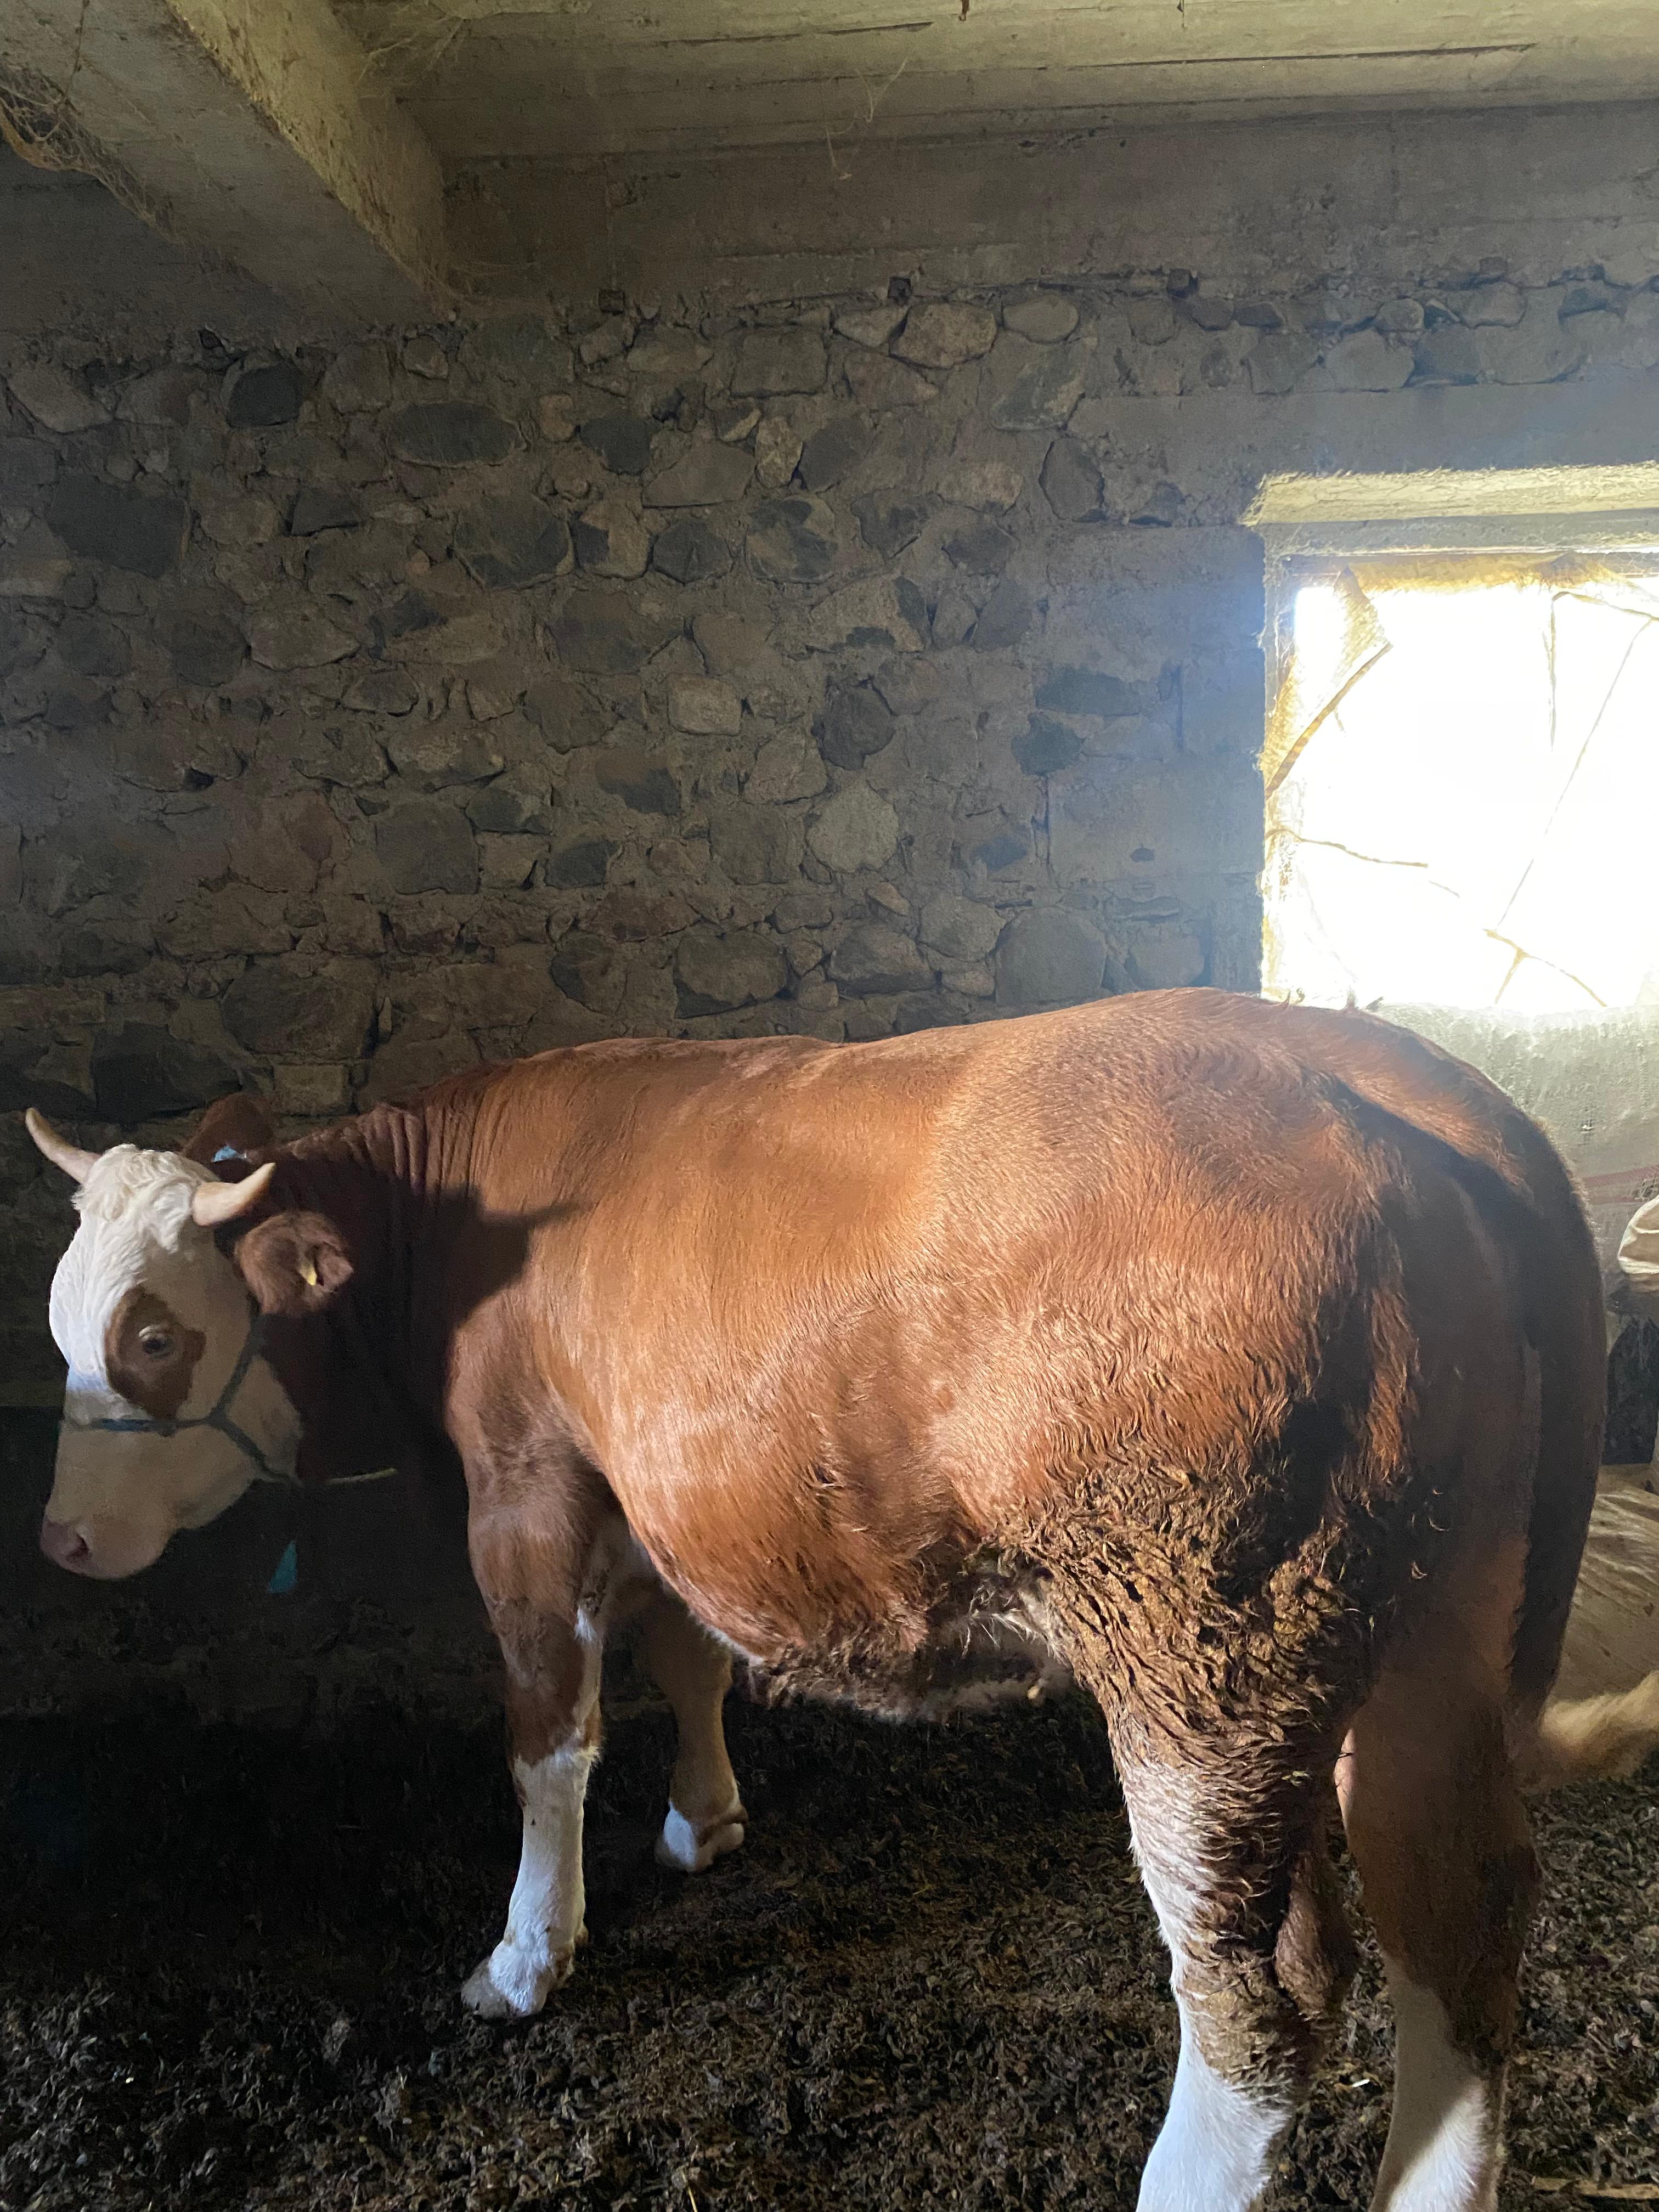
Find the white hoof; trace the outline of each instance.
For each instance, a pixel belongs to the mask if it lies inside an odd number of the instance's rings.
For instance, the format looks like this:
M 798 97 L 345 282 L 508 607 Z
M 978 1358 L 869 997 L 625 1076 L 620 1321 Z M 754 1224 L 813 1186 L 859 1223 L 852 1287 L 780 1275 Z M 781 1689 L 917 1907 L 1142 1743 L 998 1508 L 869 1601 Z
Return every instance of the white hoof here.
M 726 1814 L 696 1828 L 671 1804 L 655 1852 L 659 1864 L 689 1875 L 704 1871 L 716 1858 L 741 1846 L 745 1839 L 747 1814 L 739 1802 Z
M 550 1993 L 570 1977 L 575 1948 L 586 1939 L 584 1927 L 570 1946 L 550 1954 L 542 1950 L 532 1955 L 503 1940 L 465 1981 L 461 1992 L 463 2004 L 479 2017 L 492 2020 L 526 2019 L 541 2011 Z

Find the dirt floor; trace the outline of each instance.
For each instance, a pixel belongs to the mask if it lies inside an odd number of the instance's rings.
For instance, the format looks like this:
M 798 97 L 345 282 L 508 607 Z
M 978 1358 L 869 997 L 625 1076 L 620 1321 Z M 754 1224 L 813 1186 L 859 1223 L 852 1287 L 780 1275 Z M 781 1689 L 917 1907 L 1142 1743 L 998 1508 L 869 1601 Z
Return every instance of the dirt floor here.
M 731 1706 L 731 1735 L 753 1823 L 745 1850 L 692 1882 L 659 1872 L 650 1856 L 671 1750 L 667 1717 L 631 1697 L 624 1662 L 622 1703 L 589 1802 L 589 1950 L 543 2021 L 505 2031 L 467 2020 L 455 1990 L 498 1929 L 514 1868 L 517 1824 L 496 1730 L 360 1715 L 325 1734 L 207 1726 L 157 1700 L 112 1723 L 40 1719 L 0 1723 L 0 2204 L 9 2212 L 246 2208 L 677 2207 L 703 2212 L 933 2205 L 1128 2208 L 1170 2078 L 1175 2032 L 1155 1931 L 1135 1881 L 1102 1729 L 1081 1704 L 947 1729 L 896 1730 L 828 1711 Z M 1514 2086 L 1507 2208 L 1545 2201 L 1529 2179 L 1623 2184 L 1659 2181 L 1659 1768 L 1638 1783 L 1564 1796 L 1538 1820 L 1549 1887 L 1527 1976 L 1526 2050 Z M 1363 2205 L 1385 2129 L 1389 2039 L 1370 1971 L 1351 2005 L 1344 2042 L 1285 2156 L 1279 2205 Z

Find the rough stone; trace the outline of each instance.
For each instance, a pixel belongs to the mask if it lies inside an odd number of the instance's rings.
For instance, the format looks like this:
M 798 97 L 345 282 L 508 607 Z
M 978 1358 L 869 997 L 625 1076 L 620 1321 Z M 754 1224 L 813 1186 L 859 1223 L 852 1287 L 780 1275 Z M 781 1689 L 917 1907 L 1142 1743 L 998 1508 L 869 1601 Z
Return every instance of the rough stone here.
M 940 593 L 934 610 L 930 631 L 932 644 L 942 651 L 966 644 L 971 639 L 978 617 L 979 609 L 963 585 L 954 581 L 946 585 Z
M 994 428 L 1006 431 L 1026 432 L 1063 428 L 1082 398 L 1085 387 L 1085 357 L 1075 346 L 1036 346 L 1014 334 L 1005 332 L 998 340 L 988 363 L 990 390 L 988 417 Z
M 865 923 L 854 927 L 836 946 L 828 963 L 828 975 L 844 994 L 856 997 L 884 995 L 924 986 L 932 980 L 932 973 L 911 939 L 884 923 Z
M 1139 343 L 1154 347 L 1167 343 L 1175 337 L 1179 325 L 1174 304 L 1165 294 L 1132 298 L 1127 304 L 1127 313 L 1131 334 Z
M 1468 347 L 1476 374 L 1495 383 L 1520 385 L 1554 381 L 1577 372 L 1590 353 L 1589 343 L 1578 325 L 1592 319 L 1582 316 L 1560 322 L 1553 295 L 1547 292 L 1529 294 L 1522 319 L 1513 326 L 1489 325 L 1459 334 Z M 1430 333 L 1431 339 L 1445 334 Z
M 441 401 L 416 404 L 398 410 L 390 418 L 389 433 L 392 451 L 403 460 L 433 467 L 453 467 L 503 461 L 519 442 L 513 427 L 487 407 L 471 402 Z
M 824 762 L 816 745 L 799 732 L 785 732 L 768 741 L 760 750 L 756 765 L 744 784 L 745 795 L 757 804 L 783 804 L 815 796 L 823 790 L 829 780 Z
M 1259 340 L 1246 360 L 1252 391 L 1261 395 L 1278 395 L 1290 392 L 1318 358 L 1318 342 L 1306 332 L 1269 329 Z
M 741 726 L 741 702 L 736 688 L 724 678 L 705 676 L 688 676 L 670 680 L 667 702 L 669 720 L 673 727 L 690 734 L 736 736 Z
M 315 535 L 325 531 L 355 528 L 361 520 L 355 501 L 345 494 L 324 487 L 307 486 L 300 489 L 289 514 L 289 532 L 295 537 Z
M 1484 365 L 1475 334 L 1449 322 L 1427 331 L 1414 346 L 1414 373 L 1419 381 L 1428 383 L 1472 383 L 1480 380 Z
M 1402 297 L 1384 302 L 1378 309 L 1373 319 L 1376 330 L 1389 335 L 1414 337 L 1425 327 L 1425 313 L 1421 302 L 1413 299 Z
M 548 855 L 544 868 L 545 880 L 550 888 L 574 890 L 602 887 L 606 878 L 608 862 L 617 848 L 607 840 L 585 839 L 564 846 Z
M 890 560 L 916 539 L 930 518 L 932 508 L 927 501 L 884 491 L 862 495 L 853 500 L 852 509 L 867 545 L 883 559 Z
M 1036 705 L 1042 710 L 1066 716 L 1108 719 L 1142 714 L 1146 704 L 1144 691 L 1109 674 L 1073 665 L 1058 665 L 1053 668 L 1036 687 Z
M 343 704 L 355 711 L 402 715 L 412 712 L 421 696 L 419 686 L 404 669 L 392 667 L 368 668 L 354 674 L 342 695 Z
M 651 546 L 651 565 L 678 583 L 690 585 L 718 579 L 729 572 L 733 559 L 730 545 L 701 515 L 688 515 L 671 524 L 657 536 Z
M 310 1119 L 332 1119 L 343 1115 L 352 1103 L 347 1066 L 339 1063 L 279 1065 L 273 1074 L 273 1103 L 279 1115 Z
M 432 721 L 412 718 L 400 720 L 384 732 L 386 748 L 405 787 L 427 792 L 441 790 L 455 785 L 483 782 L 500 774 L 508 763 L 497 725 L 477 725 L 453 712 Z
M 176 497 L 107 483 L 88 473 L 73 471 L 58 478 L 44 507 L 46 521 L 71 553 L 153 578 L 161 578 L 176 565 L 182 553 L 190 518 L 188 507 Z
M 678 945 L 675 968 L 680 1013 L 689 1018 L 771 1000 L 785 988 L 788 976 L 782 945 L 771 933 L 738 929 L 724 932 L 701 926 L 687 933 Z
M 12 372 L 8 380 L 13 398 L 46 429 L 60 434 L 74 434 L 109 421 L 108 411 L 90 396 L 84 385 L 63 369 L 51 363 L 27 363 Z
M 647 506 L 672 508 L 723 503 L 739 498 L 749 485 L 755 468 L 751 457 L 744 450 L 710 440 L 700 440 L 673 465 L 647 483 L 644 495 Z
M 507 773 L 475 790 L 466 803 L 465 812 L 475 830 L 496 838 L 544 837 L 553 826 L 547 775 L 528 763 L 523 769 Z
M 883 353 L 865 353 L 849 356 L 844 368 L 853 399 L 861 407 L 878 411 L 891 408 L 921 405 L 939 398 L 939 387 L 916 369 Z
M 288 717 L 273 734 L 272 743 L 300 775 L 344 788 L 363 788 L 384 782 L 390 769 L 385 750 L 360 716 L 343 715 L 316 720 L 300 716 Z
M 226 1027 L 236 1042 L 249 1052 L 270 1058 L 305 1062 L 355 1060 L 362 1055 L 374 1018 L 374 970 L 365 963 L 336 960 L 325 973 L 303 976 L 270 964 L 252 967 L 229 985 L 222 1004 Z
M 899 835 L 899 817 L 889 801 L 866 784 L 853 781 L 834 795 L 820 811 L 807 833 L 807 843 L 817 858 L 836 872 L 849 873 L 881 869 L 896 850 Z
M 1032 775 L 1046 775 L 1071 766 L 1081 755 L 1082 741 L 1077 732 L 1066 724 L 1046 715 L 1032 714 L 1024 731 L 1012 739 L 1012 749 L 1017 763 L 1024 773 Z
M 872 430 L 860 416 L 850 414 L 836 416 L 809 437 L 800 449 L 799 462 L 799 480 L 809 492 L 819 492 L 830 489 L 861 465 L 868 457 L 874 441 Z
M 921 942 L 945 963 L 982 962 L 995 946 L 1003 924 L 994 908 L 949 892 L 932 897 L 922 908 L 921 921 Z
M 1414 372 L 1413 352 L 1404 344 L 1391 344 L 1384 335 L 1374 329 L 1360 331 L 1343 338 L 1326 352 L 1323 365 L 1338 391 L 1387 392 L 1401 388 Z
M 884 349 L 905 319 L 907 310 L 903 305 L 885 303 L 872 308 L 837 310 L 833 318 L 833 326 L 836 332 L 864 348 L 878 350 Z
M 246 617 L 246 630 L 252 659 L 261 666 L 279 671 L 323 666 L 349 656 L 356 649 L 356 640 L 337 628 L 313 605 L 297 594 L 264 605 Z
M 238 377 L 230 392 L 226 409 L 227 420 L 233 429 L 277 428 L 297 420 L 303 396 L 303 381 L 297 366 L 289 361 L 280 361 L 266 366 L 248 369 Z
M 986 575 L 1000 574 L 1015 552 L 1015 540 L 1008 532 L 994 523 L 982 520 L 978 523 L 955 532 L 945 539 L 943 550 L 953 564 L 974 574 Z
M 375 850 L 390 884 L 404 895 L 428 892 L 472 893 L 478 887 L 478 857 L 476 840 L 465 818 L 456 807 L 442 799 L 404 800 L 376 819 L 374 827 Z
M 866 683 L 838 688 L 832 692 L 813 731 L 823 758 L 839 768 L 855 769 L 890 744 L 897 727 L 894 715 L 877 690 Z
M 750 331 L 739 337 L 730 388 L 735 396 L 758 398 L 810 393 L 822 388 L 828 372 L 823 339 L 814 331 L 786 328 Z
M 1031 628 L 1037 611 L 1031 593 L 1024 585 L 1013 578 L 1003 577 L 981 610 L 969 641 L 976 651 L 1004 650 L 1019 643 Z
M 899 359 L 925 369 L 946 370 L 988 353 L 997 336 L 997 319 L 991 309 L 972 303 L 929 302 L 913 308 L 891 347 Z
M 391 373 L 386 346 L 376 341 L 344 349 L 330 364 L 321 380 L 320 393 L 339 411 L 345 414 L 373 413 L 389 404 L 392 392 Z
M 595 755 L 594 777 L 599 789 L 621 799 L 630 810 L 644 815 L 678 817 L 683 805 L 679 786 L 667 765 L 636 746 L 606 747 Z
M 724 873 L 735 884 L 789 883 L 799 866 L 798 830 L 790 817 L 772 807 L 736 803 L 710 812 L 710 838 L 713 857 Z
M 497 318 L 474 329 L 463 343 L 462 363 L 476 374 L 497 376 L 522 385 L 537 393 L 569 388 L 574 377 L 570 348 L 554 336 L 542 315 L 526 313 Z
M 652 327 L 637 338 L 627 354 L 625 366 L 631 374 L 670 381 L 696 377 L 711 359 L 712 348 L 693 331 L 680 327 Z
M 614 475 L 642 476 L 650 461 L 653 434 L 651 423 L 631 413 L 611 412 L 581 422 L 579 433 L 580 441 Z
M 1527 308 L 1527 295 L 1511 283 L 1500 283 L 1478 288 L 1460 306 L 1462 322 L 1470 326 L 1499 325 L 1511 326 L 1521 322 Z
M 1060 437 L 1049 447 L 1041 473 L 1041 487 L 1055 516 L 1062 521 L 1079 522 L 1102 514 L 1105 489 L 1102 473 L 1089 448 L 1073 437 Z
M 802 441 L 786 417 L 769 415 L 757 424 L 755 438 L 755 478 L 765 490 L 780 491 L 791 482 L 802 453 Z
M 100 1035 L 93 1048 L 90 1067 L 99 1117 L 125 1127 L 198 1107 L 240 1087 L 236 1070 L 222 1056 L 196 1048 L 164 1029 L 143 1022 L 125 1022 Z
M 582 513 L 572 532 L 577 562 L 585 572 L 604 576 L 631 579 L 644 574 L 651 552 L 651 538 L 637 510 L 619 496 L 599 501 Z
M 57 633 L 57 650 L 65 666 L 82 677 L 121 677 L 131 667 L 131 647 L 125 634 L 107 620 L 94 616 L 68 616 Z
M 632 594 L 598 587 L 576 593 L 549 626 L 549 635 L 557 654 L 571 668 L 598 674 L 634 674 L 682 628 L 680 618 Z
M 922 651 L 927 644 L 927 611 L 919 589 L 906 578 L 878 577 L 845 587 L 815 610 L 805 628 L 807 645 L 820 651 L 851 647 Z
M 1130 931 L 1128 940 L 1127 965 L 1130 981 L 1138 988 L 1150 989 L 1185 988 L 1201 981 L 1207 963 L 1202 943 L 1189 929 L 1145 927 Z
M 986 511 L 1003 512 L 1015 506 L 1023 492 L 1024 479 L 1019 469 L 1006 462 L 986 459 L 959 459 L 951 464 L 941 475 L 939 486 L 939 496 L 949 503 L 963 505 Z
M 157 947 L 169 957 L 190 961 L 210 959 L 229 954 L 259 955 L 287 953 L 293 946 L 293 933 L 286 923 L 283 895 L 234 882 L 216 891 L 198 890 L 156 927 Z
M 746 552 L 750 568 L 761 580 L 776 583 L 810 583 L 823 580 L 833 572 L 837 556 L 838 533 L 836 515 L 824 502 L 809 495 L 771 500 L 756 509 L 746 538 Z
M 137 379 L 125 388 L 116 410 L 121 418 L 154 428 L 182 427 L 189 419 L 191 400 L 201 380 L 185 368 L 161 368 Z
M 273 502 L 258 495 L 237 497 L 202 506 L 198 517 L 204 535 L 217 544 L 244 549 L 270 542 L 281 531 L 281 518 Z
M 1079 314 L 1075 306 L 1062 295 L 1051 292 L 1042 292 L 1005 304 L 1002 318 L 1004 327 L 1036 343 L 1057 343 L 1067 338 L 1076 331 Z
M 1015 919 L 1002 934 L 994 963 L 997 1004 L 1011 1007 L 1031 1007 L 1073 1003 L 1096 996 L 1103 987 L 1108 950 L 1100 932 L 1082 915 L 1066 910 L 1037 908 Z
M 400 357 L 403 366 L 411 374 L 427 380 L 444 380 L 449 376 L 449 360 L 442 346 L 431 336 L 422 333 L 411 337 L 403 347 Z
M 544 736 L 556 752 L 568 752 L 597 744 L 605 733 L 605 721 L 586 691 L 562 672 L 552 669 L 526 687 L 524 702 L 526 717 Z

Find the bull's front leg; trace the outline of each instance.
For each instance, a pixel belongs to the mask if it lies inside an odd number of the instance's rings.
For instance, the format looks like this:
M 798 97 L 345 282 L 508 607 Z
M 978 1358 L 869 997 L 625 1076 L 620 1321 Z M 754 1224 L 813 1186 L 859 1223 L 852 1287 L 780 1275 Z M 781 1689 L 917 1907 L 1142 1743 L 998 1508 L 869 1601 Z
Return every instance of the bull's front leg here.
M 474 1571 L 504 1658 L 512 1772 L 524 1820 L 521 1858 L 502 1938 L 464 1986 L 464 2002 L 486 2017 L 528 2017 L 569 1974 L 576 1948 L 585 1939 L 582 1849 L 583 1806 L 589 1772 L 599 1750 L 601 1667 L 607 1627 L 618 1612 L 628 1612 L 653 1578 L 623 1524 L 594 1484 L 544 1473 L 532 1488 L 493 1485 L 468 1469 L 473 1492 L 468 1537 Z
M 541 2009 L 549 1994 L 568 1977 L 577 1947 L 586 1940 L 582 1857 L 583 1809 L 588 1776 L 600 1744 L 599 1681 L 603 1645 L 602 1624 L 491 1608 L 506 1662 L 512 1773 L 523 1820 L 521 1856 L 501 1939 L 463 1986 L 463 2001 L 484 2018 L 529 2017 Z

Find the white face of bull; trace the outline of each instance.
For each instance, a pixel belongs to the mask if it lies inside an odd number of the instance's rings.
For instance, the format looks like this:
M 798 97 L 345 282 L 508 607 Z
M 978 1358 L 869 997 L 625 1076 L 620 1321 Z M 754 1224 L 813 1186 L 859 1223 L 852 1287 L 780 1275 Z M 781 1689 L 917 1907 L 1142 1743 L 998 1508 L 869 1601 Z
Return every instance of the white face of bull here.
M 251 1338 L 256 1319 L 243 1279 L 215 1243 L 213 1228 L 251 1206 L 270 1177 L 269 1167 L 232 1184 L 184 1157 L 121 1145 L 99 1156 L 65 1145 L 34 1115 L 29 1126 L 42 1150 L 76 1181 L 80 1225 L 54 1276 L 50 1310 L 52 1333 L 69 1370 L 53 1487 L 41 1531 L 42 1549 L 59 1565 L 91 1577 L 121 1578 L 153 1564 L 177 1529 L 204 1525 L 234 1501 L 259 1472 L 292 1473 L 301 1424 L 276 1376 Z

